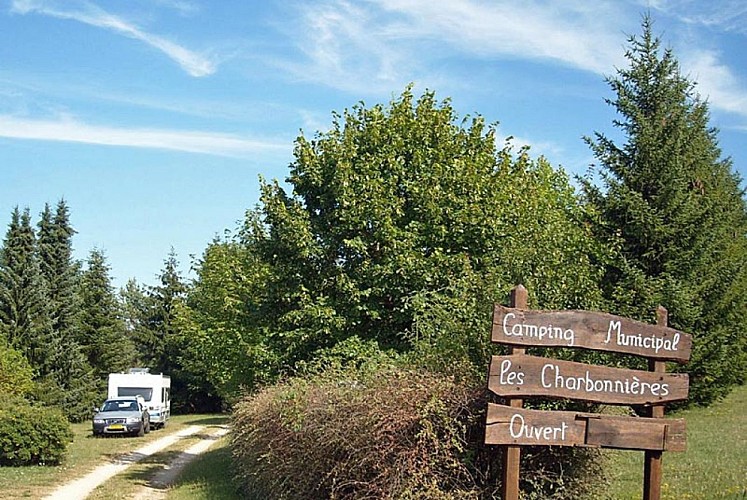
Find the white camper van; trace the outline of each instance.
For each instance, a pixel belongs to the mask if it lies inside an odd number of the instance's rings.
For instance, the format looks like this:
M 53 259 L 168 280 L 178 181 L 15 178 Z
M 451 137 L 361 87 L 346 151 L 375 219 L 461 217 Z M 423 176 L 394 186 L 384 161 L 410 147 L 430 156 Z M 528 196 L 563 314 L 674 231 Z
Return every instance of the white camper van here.
M 128 373 L 110 373 L 108 381 L 108 398 L 116 398 L 126 396 L 143 396 L 150 416 L 150 426 L 164 428 L 170 416 L 170 394 L 171 382 L 170 377 L 162 374 L 151 374 L 147 368 L 131 368 Z

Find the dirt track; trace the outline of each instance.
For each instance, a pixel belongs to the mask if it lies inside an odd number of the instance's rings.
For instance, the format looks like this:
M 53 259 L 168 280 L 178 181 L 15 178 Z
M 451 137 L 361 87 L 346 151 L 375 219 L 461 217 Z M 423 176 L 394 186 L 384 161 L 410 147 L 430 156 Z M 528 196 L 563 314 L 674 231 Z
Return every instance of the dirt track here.
M 176 433 L 165 436 L 122 457 L 117 460 L 98 467 L 86 475 L 62 486 L 46 497 L 46 500 L 83 500 L 96 488 L 115 475 L 122 472 L 132 465 L 149 456 L 173 444 L 181 439 L 198 433 L 203 430 L 206 426 L 191 426 Z M 159 498 L 165 497 L 165 491 L 175 479 L 182 468 L 193 459 L 208 449 L 215 441 L 228 432 L 227 427 L 222 426 L 213 433 L 204 435 L 201 441 L 181 453 L 162 471 L 158 473 L 144 486 L 133 495 L 132 499 Z

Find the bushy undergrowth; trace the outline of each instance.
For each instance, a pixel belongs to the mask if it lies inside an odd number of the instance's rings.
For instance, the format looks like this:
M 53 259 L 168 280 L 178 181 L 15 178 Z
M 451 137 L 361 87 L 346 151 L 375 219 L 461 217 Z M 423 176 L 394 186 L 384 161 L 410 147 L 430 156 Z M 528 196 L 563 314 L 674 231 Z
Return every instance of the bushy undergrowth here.
M 27 465 L 55 465 L 61 462 L 68 444 L 73 438 L 73 433 L 69 422 L 59 409 L 31 406 L 21 398 L 12 397 L 9 401 L 6 396 L 6 407 L 0 411 L 0 465 L 22 466 Z
M 480 385 L 473 385 L 447 376 L 406 369 L 387 368 L 372 374 L 327 373 L 307 379 L 297 378 L 269 388 L 240 402 L 234 409 L 233 453 L 237 479 L 248 498 L 306 499 L 311 498 L 347 499 L 376 498 L 444 499 L 449 498 L 498 498 L 501 454 L 497 447 L 483 445 L 487 391 Z M 580 498 L 591 485 L 588 481 L 598 470 L 592 467 L 596 454 L 587 450 L 542 448 L 537 450 L 523 449 L 523 490 L 532 498 Z

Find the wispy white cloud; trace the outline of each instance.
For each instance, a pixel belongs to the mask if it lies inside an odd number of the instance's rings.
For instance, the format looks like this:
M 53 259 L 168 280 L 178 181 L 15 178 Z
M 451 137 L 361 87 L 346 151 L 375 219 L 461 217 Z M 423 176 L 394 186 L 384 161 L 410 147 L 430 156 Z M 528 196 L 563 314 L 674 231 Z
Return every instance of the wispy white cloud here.
M 496 139 L 499 147 L 503 147 L 503 143 L 505 142 L 511 145 L 514 151 L 518 151 L 526 146 L 531 152 L 532 156 L 536 156 L 541 155 L 550 158 L 561 156 L 564 152 L 563 148 L 559 145 L 551 141 L 538 141 L 530 139 L 526 137 L 521 137 L 512 135 L 512 136 L 501 139 Z
M 559 4 L 533 0 L 518 2 L 503 0 L 484 2 L 476 0 L 451 0 L 447 2 L 435 2 L 431 0 L 372 0 L 354 3 L 344 0 L 329 0 L 300 6 L 300 28 L 292 30 L 292 35 L 305 59 L 287 67 L 299 77 L 346 90 L 358 91 L 390 89 L 424 75 L 434 76 L 433 63 L 450 54 L 459 53 L 489 60 L 534 60 L 563 65 L 603 75 L 611 74 L 623 58 L 623 32 L 611 26 L 620 26 L 621 19 L 629 18 L 631 29 L 640 21 L 635 12 L 621 12 L 616 2 L 567 1 Z
M 149 1 L 154 2 L 159 5 L 173 9 L 177 11 L 183 15 L 188 16 L 194 15 L 200 11 L 200 7 L 195 3 L 190 1 L 182 0 L 151 0 Z
M 712 51 L 699 50 L 688 54 L 682 62 L 683 66 L 692 80 L 698 83 L 697 89 L 700 95 L 708 99 L 709 105 L 713 108 L 741 115 L 747 118 L 747 89 L 730 68 L 719 60 L 718 54 Z
M 651 3 L 649 7 L 664 14 L 672 16 L 681 21 L 688 24 L 705 26 L 721 31 L 747 34 L 747 4 L 742 0 L 711 0 L 707 2 L 700 2 L 689 0 L 658 0 Z
M 261 154 L 291 154 L 291 141 L 264 140 L 248 138 L 233 134 L 226 134 L 203 131 L 175 130 L 147 128 L 131 128 L 102 126 L 85 123 L 69 117 L 49 119 L 32 119 L 7 115 L 0 115 L 0 137 L 35 140 L 69 142 L 99 145 L 172 150 L 184 152 L 241 158 L 255 156 Z
M 415 37 L 445 40 L 462 51 L 481 56 L 543 60 L 601 74 L 610 74 L 615 62 L 621 59 L 620 33 L 610 27 L 631 16 L 612 2 L 565 1 L 561 3 L 532 0 L 517 2 L 509 0 L 486 2 L 475 0 L 453 0 L 449 2 L 434 2 L 430 0 L 376 0 L 386 11 L 404 16 L 406 22 L 397 33 L 399 38 Z
M 12 0 L 12 11 L 21 14 L 35 13 L 68 20 L 73 20 L 117 33 L 142 42 L 160 51 L 179 65 L 191 76 L 200 77 L 211 75 L 216 71 L 216 63 L 210 59 L 161 36 L 147 32 L 136 25 L 118 16 L 109 13 L 97 6 L 86 1 L 76 1 L 58 2 L 54 0 Z
M 344 1 L 332 1 L 309 4 L 302 4 L 299 8 L 300 17 L 296 24 L 282 23 L 280 29 L 285 30 L 303 56 L 300 60 L 290 61 L 284 58 L 273 63 L 303 80 L 322 83 L 335 88 L 360 94 L 384 92 L 401 85 L 405 67 L 411 74 L 418 61 L 410 58 L 408 48 L 394 45 L 385 32 L 388 27 L 376 18 L 376 12 L 364 4 L 354 4 Z
M 428 81 L 429 86 L 448 76 L 438 72 L 439 61 L 455 53 L 489 61 L 526 61 L 560 65 L 601 76 L 614 75 L 616 68 L 628 66 L 623 54 L 627 36 L 639 32 L 641 13 L 649 9 L 664 16 L 663 21 L 677 20 L 675 24 L 664 23 L 666 42 L 687 36 L 690 43 L 679 43 L 676 53 L 684 68 L 699 84 L 699 92 L 708 98 L 713 108 L 747 116 L 746 85 L 716 52 L 702 50 L 707 44 L 698 30 L 688 31 L 696 26 L 747 34 L 747 4 L 742 0 L 718 0 L 705 4 L 688 0 L 566 1 L 527 0 L 520 2 L 509 0 L 451 0 L 447 3 L 428 0 L 371 0 L 353 3 L 346 0 L 324 0 L 311 6 L 299 6 L 301 28 L 293 33 L 304 59 L 286 67 L 300 78 L 344 90 L 364 94 L 389 92 L 411 81 Z M 461 82 L 470 80 L 462 74 Z

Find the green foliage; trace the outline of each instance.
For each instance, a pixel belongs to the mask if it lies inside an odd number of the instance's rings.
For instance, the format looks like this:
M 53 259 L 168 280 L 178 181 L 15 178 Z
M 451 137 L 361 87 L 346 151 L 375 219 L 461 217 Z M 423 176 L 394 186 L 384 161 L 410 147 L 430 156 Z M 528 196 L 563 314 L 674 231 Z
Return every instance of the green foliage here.
M 163 373 L 171 376 L 172 412 L 202 412 L 217 411 L 221 409 L 221 400 L 209 379 L 205 377 L 199 363 L 191 363 L 193 353 L 198 352 L 202 345 L 199 337 L 193 337 L 194 329 L 184 304 L 188 290 L 178 270 L 179 263 L 173 248 L 164 262 L 164 267 L 158 277 L 159 285 L 141 288 L 132 280 L 122 292 L 126 321 L 143 365 L 149 368 L 152 373 Z M 225 354 L 217 353 L 219 357 Z
M 10 347 L 0 334 L 0 394 L 14 396 L 24 396 L 32 391 L 34 386 L 33 377 L 33 370 L 25 357 L 18 351 Z
M 59 338 L 55 336 L 52 326 L 46 296 L 47 289 L 40 271 L 38 258 L 36 252 L 36 238 L 28 208 L 21 213 L 17 208 L 13 211 L 0 256 L 0 321 L 7 339 L 11 346 L 24 354 L 39 375 L 46 375 L 53 370 L 55 357 L 59 349 Z
M 185 307 L 176 308 L 176 327 L 182 347 L 179 353 L 181 363 L 186 371 L 207 381 L 221 397 L 230 403 L 236 400 L 246 386 L 252 387 L 268 381 L 270 368 L 275 365 L 269 352 L 263 342 L 263 334 L 258 310 L 263 301 L 268 267 L 259 261 L 251 245 L 241 240 L 243 232 L 227 241 L 215 240 L 209 245 L 197 266 L 197 278 L 191 288 Z
M 244 226 L 231 240 L 213 242 L 197 267 L 198 279 L 184 319 L 195 342 L 193 360 L 224 394 L 244 385 L 251 388 L 313 362 L 350 338 L 385 352 L 408 352 L 416 348 L 455 363 L 455 356 L 463 356 L 481 371 L 487 362 L 490 313 L 493 302 L 503 301 L 509 289 L 520 281 L 529 288 L 533 307 L 599 307 L 597 262 L 607 258 L 583 222 L 586 217 L 564 172 L 554 170 L 544 158 L 532 159 L 527 151 L 496 147 L 495 126 L 485 124 L 481 117 L 459 119 L 448 100 L 439 103 L 430 91 L 416 99 L 409 88 L 387 106 L 357 106 L 335 117 L 331 131 L 316 134 L 314 140 L 298 137 L 288 184 L 293 188 L 290 194 L 277 182 L 263 183 L 260 208 L 249 212 Z M 430 320 L 451 309 L 459 322 L 443 326 Z
M 41 274 L 46 282 L 46 295 L 52 327 L 56 334 L 67 345 L 77 340 L 75 334 L 78 306 L 76 295 L 76 290 L 78 274 L 78 264 L 72 260 L 72 237 L 75 232 L 71 226 L 69 218 L 69 209 L 62 199 L 58 204 L 53 216 L 49 205 L 45 205 L 38 224 L 38 234 L 37 251 Z
M 88 417 L 90 408 L 97 397 L 94 377 L 78 342 L 77 264 L 72 261 L 71 237 L 74 232 L 70 226 L 67 205 L 61 200 L 55 215 L 47 205 L 41 215 L 38 238 L 32 226 L 28 208 L 21 214 L 17 208 L 13 213 L 0 256 L 0 323 L 11 346 L 23 354 L 33 369 L 35 385 L 29 396 L 48 405 L 58 404 L 70 420 L 77 421 Z
M 0 465 L 20 466 L 25 465 L 58 465 L 62 460 L 68 444 L 73 440 L 72 428 L 60 409 L 30 405 L 20 398 L 3 398 L 6 403 L 0 411 Z
M 476 385 L 431 372 L 388 367 L 374 371 L 334 370 L 309 378 L 296 378 L 262 391 L 237 405 L 234 412 L 232 441 L 237 478 L 247 498 L 423 498 L 493 498 L 499 489 L 500 455 L 497 449 L 483 444 L 486 401 L 484 383 Z M 595 484 L 585 475 L 600 472 L 593 465 L 594 453 L 564 448 L 552 452 L 527 450 L 523 466 L 528 470 L 542 472 L 526 475 L 535 482 L 526 482 L 523 487 L 537 498 L 576 498 Z M 572 461 L 577 467 L 563 468 Z
M 105 392 L 108 374 L 114 372 L 123 372 L 135 365 L 136 354 L 134 343 L 126 332 L 124 323 L 120 316 L 119 305 L 111 283 L 110 270 L 104 254 L 101 250 L 94 249 L 90 252 L 86 269 L 80 278 L 80 313 L 79 338 L 100 389 Z
M 690 402 L 705 404 L 727 393 L 733 385 L 743 382 L 747 361 L 747 281 L 747 213 L 743 191 L 730 159 L 721 159 L 716 130 L 708 126 L 708 106 L 695 92 L 693 83 L 683 76 L 671 50 L 660 51 L 660 40 L 653 35 L 651 18 L 643 20 L 643 35 L 630 37 L 627 55 L 630 65 L 608 81 L 617 97 L 609 102 L 622 117 L 613 123 L 624 133 L 625 143 L 621 145 L 601 133 L 587 140 L 599 161 L 604 190 L 585 182 L 585 195 L 599 217 L 595 226 L 599 239 L 620 250 L 617 260 L 606 268 L 604 287 L 612 309 L 621 314 L 649 321 L 659 303 L 668 309 L 670 326 L 695 334 L 692 361 L 683 369 L 691 375 Z
M 152 372 L 169 373 L 173 371 L 175 359 L 170 349 L 170 340 L 176 333 L 174 327 L 175 309 L 184 299 L 187 290 L 178 270 L 178 262 L 173 247 L 164 263 L 164 267 L 158 277 L 159 285 L 147 287 L 143 290 L 129 290 L 133 293 L 140 293 L 141 297 L 134 297 L 134 306 L 138 308 L 135 312 L 137 316 L 133 333 L 135 343 L 143 362 Z

